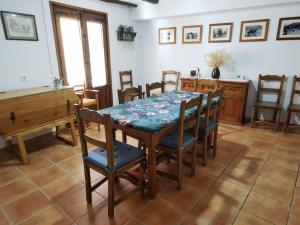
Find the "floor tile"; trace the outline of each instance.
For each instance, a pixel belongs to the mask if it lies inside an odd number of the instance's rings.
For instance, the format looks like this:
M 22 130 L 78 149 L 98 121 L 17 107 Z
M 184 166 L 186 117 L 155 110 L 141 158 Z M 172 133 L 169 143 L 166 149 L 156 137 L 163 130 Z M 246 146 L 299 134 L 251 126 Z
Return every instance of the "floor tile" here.
M 258 175 L 256 174 L 258 173 L 251 173 L 239 168 L 232 167 L 228 167 L 222 175 L 221 178 L 223 180 L 228 181 L 237 185 L 245 189 L 250 190 L 254 183 Z
M 281 167 L 292 170 L 297 171 L 299 170 L 299 166 L 300 160 L 298 159 L 293 158 L 285 155 L 280 155 L 275 153 L 277 152 L 273 151 L 270 155 L 267 160 L 267 162 L 271 162 Z
M 79 219 L 77 222 L 78 225 L 122 225 L 126 224 L 129 220 L 129 218 L 127 214 L 118 207 L 118 206 L 114 208 L 114 218 L 109 220 L 107 206 L 102 205 L 95 208 L 89 211 L 88 214 Z
M 182 222 L 181 221 L 180 225 L 210 225 L 206 220 L 199 217 L 196 217 L 192 215 L 188 214 L 184 217 L 184 218 Z
M 63 161 L 58 164 L 60 166 L 64 169 L 69 173 L 77 173 L 83 171 L 82 155 L 77 155 L 75 156 L 70 158 Z
M 286 204 L 280 201 L 269 198 L 255 192 L 251 192 L 251 193 L 247 200 L 242 209 L 248 213 L 254 215 L 277 225 L 284 225 L 286 222 L 288 214 L 288 208 L 289 208 L 288 204 Z
M 39 186 L 43 186 L 48 184 L 66 175 L 67 175 L 63 170 L 56 166 L 51 166 L 47 168 L 39 171 L 40 172 L 35 173 L 29 177 Z
M 196 169 L 196 173 L 195 177 L 185 176 L 183 179 L 183 183 L 184 185 L 193 187 L 198 190 L 199 193 L 207 191 L 210 186 L 214 183 L 217 178 L 214 176 L 207 174 L 201 170 L 204 167 L 197 167 Z
M 276 144 L 273 150 L 273 152 L 277 154 L 278 155 L 286 156 L 300 160 L 300 150 L 293 148 L 287 148 L 277 147 Z
M 234 225 L 272 225 L 272 224 L 255 216 L 254 216 L 243 211 L 241 211 L 235 221 Z
M 0 225 L 9 225 L 9 223 L 2 212 L 0 210 Z
M 47 208 L 29 219 L 21 223 L 20 225 L 69 225 L 72 223 L 59 209 L 54 207 L 55 206 L 51 206 Z
M 50 205 L 50 203 L 48 199 L 40 192 L 34 192 L 5 206 L 4 209 L 11 220 L 15 223 L 17 223 L 29 217 L 43 209 Z
M 274 143 L 265 142 L 263 139 L 251 139 L 247 144 L 248 147 L 254 148 L 258 148 L 262 150 L 263 151 L 271 151 L 274 145 Z
M 208 159 L 207 162 L 206 166 L 202 167 L 201 166 L 201 170 L 208 174 L 212 175 L 217 177 L 220 176 L 225 169 L 226 167 L 226 165 L 214 160 L 210 159 Z
M 1 176 L 0 183 L 0 187 L 3 186 L 20 178 L 23 177 L 22 173 L 14 166 L 7 166 L 5 167 L 0 167 L 0 178 Z
M 101 204 L 103 204 L 105 199 L 98 194 L 94 192 L 93 191 L 92 198 L 92 204 L 87 203 L 86 199 L 86 195 L 85 188 L 84 188 L 74 192 L 66 193 L 62 198 L 57 201 L 58 206 L 65 212 L 74 220 L 78 220 L 78 219 L 86 214 L 89 210 L 93 210 L 93 208 Z
M 297 177 L 297 171 L 292 170 L 281 167 L 271 162 L 267 161 L 262 169 L 260 173 L 260 176 L 264 176 L 272 179 L 276 181 L 284 183 L 290 185 L 294 185 Z
M 168 204 L 164 201 L 158 198 L 154 200 L 136 216 L 138 220 L 142 221 L 146 225 L 174 225 L 178 223 L 183 217 L 184 213 L 173 206 L 172 206 Z
M 69 149 L 65 148 L 62 148 L 64 149 L 61 149 L 57 151 L 52 152 L 46 155 L 46 157 L 55 163 L 61 162 L 62 161 L 75 155 L 75 152 Z
M 57 201 L 63 197 L 68 193 L 71 193 L 76 191 L 84 187 L 84 184 L 78 179 L 74 178 L 70 176 L 66 176 L 62 178 L 47 185 L 42 188 L 43 190 L 52 200 Z
M 263 166 L 265 160 L 258 157 L 252 157 L 239 155 L 239 156 L 234 159 L 230 165 L 230 166 L 235 167 L 237 167 L 244 170 L 245 171 L 252 173 L 259 173 L 261 169 Z
M 34 191 L 36 189 L 35 187 L 29 180 L 25 179 L 21 179 L 21 180 L 16 181 L 0 188 L 0 204 L 2 204 L 7 203 L 11 201 L 19 198 L 29 193 Z
M 292 202 L 293 207 L 295 207 L 300 208 L 300 187 L 296 187 L 294 193 L 293 200 L 293 204 Z
M 144 196 L 143 196 L 139 193 L 135 193 L 137 194 L 134 194 L 127 199 L 121 203 L 120 202 L 119 208 L 126 212 L 128 215 L 133 216 L 140 212 L 143 208 L 145 208 L 147 204 L 151 201 L 146 195 Z
M 179 192 L 177 189 L 177 184 L 173 184 L 164 191 L 159 196 L 166 201 L 171 205 L 172 205 L 183 211 L 187 211 L 191 209 L 191 208 L 200 198 L 204 193 L 202 192 L 194 186 L 190 185 L 184 184 L 181 190 Z
M 230 204 L 226 201 L 221 196 L 217 195 L 209 195 L 204 197 L 191 209 L 190 213 L 199 220 L 206 222 L 209 224 L 223 225 L 228 224 L 232 224 L 233 221 L 235 217 L 238 213 L 238 208 L 235 207 Z
M 276 142 L 276 145 L 280 147 L 285 148 L 297 149 L 299 147 L 300 143 L 299 134 L 295 134 L 289 133 L 287 134 L 281 133 L 278 138 Z
M 224 199 L 224 201 L 225 201 L 238 208 L 240 208 L 245 200 L 249 191 L 240 187 L 237 185 L 227 181 L 219 180 L 211 186 L 208 191 L 206 195 L 213 197 L 214 196 L 218 196 Z
M 288 223 L 286 224 L 291 225 L 299 225 L 300 223 L 300 209 L 298 208 L 292 207 L 291 210 L 289 217 Z
M 294 186 L 292 185 L 288 185 L 281 182 L 278 182 L 270 178 L 265 177 L 263 176 L 259 176 L 253 188 L 253 192 L 254 191 L 270 198 L 278 200 L 286 203 L 287 204 L 291 204 L 291 202 L 293 194 Z
M 26 174 L 30 174 L 34 172 L 36 172 L 52 165 L 50 162 L 43 157 L 39 157 L 35 158 L 30 158 L 30 160 L 28 164 L 21 165 L 20 164 L 19 169 Z
M 134 220 L 132 220 L 125 224 L 128 225 L 143 225 L 142 222 L 139 222 L 133 219 Z

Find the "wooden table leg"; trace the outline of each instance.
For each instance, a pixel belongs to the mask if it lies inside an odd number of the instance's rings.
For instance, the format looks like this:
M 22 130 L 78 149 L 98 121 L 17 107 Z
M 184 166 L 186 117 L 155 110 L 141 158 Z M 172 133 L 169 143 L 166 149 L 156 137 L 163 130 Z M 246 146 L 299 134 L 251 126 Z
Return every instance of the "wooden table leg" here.
M 77 138 L 75 130 L 74 120 L 73 119 L 70 123 L 70 130 L 73 142 L 73 146 L 76 146 L 77 144 Z
M 148 153 L 147 158 L 148 156 L 147 164 L 148 162 L 147 171 L 148 183 L 149 193 L 149 197 L 151 198 L 155 198 L 157 193 L 157 167 L 156 162 L 155 147 L 157 143 L 155 143 L 154 138 L 155 138 L 154 135 L 151 135 L 151 139 L 152 139 L 148 145 Z
M 24 140 L 23 136 L 19 135 L 17 135 L 17 138 L 19 150 L 21 159 L 23 163 L 28 163 L 29 160 L 27 152 L 25 147 Z

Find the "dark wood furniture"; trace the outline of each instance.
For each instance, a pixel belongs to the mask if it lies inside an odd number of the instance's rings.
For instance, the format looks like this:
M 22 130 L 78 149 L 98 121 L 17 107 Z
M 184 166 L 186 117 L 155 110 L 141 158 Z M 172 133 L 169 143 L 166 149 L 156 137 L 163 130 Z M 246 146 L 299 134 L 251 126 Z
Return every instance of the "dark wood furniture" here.
M 220 121 L 224 123 L 234 124 L 238 125 L 242 125 L 245 120 L 245 112 L 247 100 L 248 93 L 248 89 L 250 81 L 246 80 L 234 80 L 218 79 L 218 88 L 224 87 L 224 97 L 222 105 L 222 111 L 220 115 Z M 194 92 L 198 90 L 202 92 L 197 86 L 198 82 L 198 78 L 190 78 L 181 78 L 181 90 L 190 92 Z M 208 87 L 204 92 L 207 92 Z
M 300 89 L 297 89 L 297 85 L 299 85 L 300 83 L 300 76 L 295 75 L 293 81 L 292 90 L 291 94 L 290 103 L 287 110 L 287 117 L 286 119 L 284 131 L 287 132 L 289 128 L 290 127 L 298 127 L 300 126 L 295 124 L 291 125 L 290 124 L 290 120 L 292 112 L 293 113 L 300 113 L 300 104 L 294 104 L 295 100 L 295 97 L 297 97 L 297 95 L 300 95 Z
M 119 72 L 120 80 L 120 84 L 121 90 L 125 90 L 124 89 L 132 87 L 133 85 L 132 70 L 127 70 L 129 71 L 121 71 Z
M 167 70 L 169 71 L 162 71 L 162 81 L 164 82 L 165 86 L 165 92 L 166 90 L 166 86 L 173 86 L 175 91 L 176 90 L 178 89 L 178 85 L 179 81 L 180 72 L 172 70 Z M 170 79 L 171 78 L 173 79 Z
M 210 91 L 208 92 L 207 101 L 207 105 L 205 109 L 204 115 L 205 116 L 200 118 L 199 130 L 198 141 L 199 144 L 203 143 L 203 164 L 205 167 L 207 160 L 207 153 L 210 147 L 210 143 L 209 141 L 211 136 L 213 136 L 213 144 L 212 142 L 213 150 L 213 156 L 216 156 L 217 148 L 217 141 L 218 131 L 219 121 L 222 104 L 224 92 L 224 87 L 221 87 L 221 88 L 215 91 Z M 217 101 L 217 102 L 213 104 L 213 101 Z
M 151 91 L 155 90 L 160 89 L 160 92 L 163 93 L 164 93 L 164 81 L 160 82 L 161 83 L 157 82 L 150 84 L 146 84 L 146 93 L 147 97 L 150 97 L 151 95 Z
M 204 93 L 208 93 L 209 91 L 213 91 L 217 90 L 219 85 L 219 81 L 214 79 L 197 79 L 197 83 L 196 90 L 198 92 Z
M 79 104 L 81 108 L 88 108 L 93 107 L 97 110 L 100 110 L 100 94 L 99 90 L 93 89 L 88 89 L 83 87 L 82 89 L 78 89 L 77 88 L 76 93 L 79 98 L 80 99 Z M 98 131 L 100 131 L 100 124 L 97 124 L 98 128 Z
M 175 160 L 177 164 L 177 171 L 176 175 L 170 174 L 163 171 L 158 170 L 157 174 L 177 181 L 177 188 L 179 191 L 182 187 L 182 169 L 183 163 L 191 169 L 191 176 L 195 176 L 196 157 L 199 122 L 202 104 L 202 94 L 198 97 L 193 99 L 188 102 L 185 101 L 181 102 L 180 109 L 178 125 L 178 129 L 167 134 L 161 137 L 159 143 L 156 147 L 157 150 L 161 152 L 157 154 L 157 164 L 164 161 L 164 160 L 171 159 Z M 186 111 L 194 107 L 198 108 L 192 118 L 186 118 L 185 115 Z M 191 152 L 191 161 L 189 162 L 183 160 L 183 154 L 187 152 Z
M 75 105 L 77 118 L 82 151 L 83 163 L 84 167 L 86 190 L 86 199 L 88 203 L 92 203 L 92 192 L 105 182 L 108 181 L 108 215 L 110 218 L 114 217 L 114 207 L 123 201 L 122 196 L 115 200 L 114 193 L 114 185 L 117 178 L 124 178 L 136 185 L 140 186 L 141 193 L 143 193 L 144 185 L 144 176 L 145 170 L 146 154 L 144 150 L 136 148 L 130 145 L 114 140 L 113 139 L 112 119 L 110 115 L 104 115 L 102 116 L 95 111 L 92 111 L 88 109 L 80 109 L 80 105 Z M 87 121 L 97 123 L 104 125 L 105 133 L 105 142 L 99 140 L 87 134 L 84 127 L 83 122 Z M 91 183 L 90 168 L 100 173 L 105 176 L 102 180 L 93 185 Z M 139 178 L 127 171 L 140 163 L 140 176 Z M 87 142 L 97 147 L 96 148 L 88 151 Z
M 27 163 L 29 159 L 24 142 L 24 136 L 51 128 L 56 127 L 56 133 L 57 137 L 73 145 L 77 144 L 76 136 L 74 126 L 75 115 L 74 113 L 73 104 L 78 102 L 78 99 L 74 92 L 73 88 L 69 87 L 63 87 L 59 89 L 54 89 L 51 87 L 42 87 L 38 88 L 35 88 L 10 91 L 0 94 L 0 133 L 9 144 L 15 137 L 17 140 L 21 159 L 23 163 Z M 68 124 L 72 137 L 72 142 L 69 141 L 59 136 L 59 126 Z
M 283 109 L 283 107 L 281 103 L 281 99 L 285 80 L 285 75 L 280 76 L 276 75 L 261 75 L 260 73 L 259 77 L 257 95 L 256 101 L 253 105 L 252 115 L 251 122 L 252 127 L 255 127 L 256 124 L 265 124 L 274 126 L 276 131 L 280 130 L 279 129 L 279 122 L 281 113 Z M 261 109 L 270 109 L 274 111 L 272 121 L 261 120 L 258 118 L 258 110 Z M 264 93 L 269 93 L 276 95 L 277 97 L 275 102 L 266 101 L 262 100 Z M 265 87 L 265 83 L 279 84 L 279 88 L 275 88 Z

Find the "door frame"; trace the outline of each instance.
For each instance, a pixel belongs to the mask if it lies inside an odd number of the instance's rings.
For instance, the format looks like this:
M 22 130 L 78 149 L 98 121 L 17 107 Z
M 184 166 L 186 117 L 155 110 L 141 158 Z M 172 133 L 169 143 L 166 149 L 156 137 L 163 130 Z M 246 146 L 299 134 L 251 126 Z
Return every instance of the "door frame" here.
M 52 28 L 54 36 L 56 52 L 56 55 L 59 68 L 59 74 L 61 79 L 65 82 L 63 74 L 64 74 L 63 69 L 63 63 L 61 59 L 64 55 L 61 55 L 59 38 L 59 34 L 57 33 L 58 29 L 55 19 L 55 16 L 54 11 L 55 7 L 64 7 L 68 9 L 71 9 L 81 11 L 88 12 L 104 17 L 105 19 L 104 34 L 103 32 L 104 38 L 104 48 L 107 67 L 106 70 L 106 76 L 107 86 L 109 90 L 107 92 L 108 95 L 106 99 L 110 102 L 107 102 L 108 106 L 112 106 L 113 104 L 112 82 L 111 67 L 110 48 L 109 35 L 108 18 L 108 14 L 104 12 L 92 10 L 90 9 L 76 6 L 57 2 L 49 1 L 52 23 Z M 82 26 L 81 24 L 81 28 L 82 30 Z

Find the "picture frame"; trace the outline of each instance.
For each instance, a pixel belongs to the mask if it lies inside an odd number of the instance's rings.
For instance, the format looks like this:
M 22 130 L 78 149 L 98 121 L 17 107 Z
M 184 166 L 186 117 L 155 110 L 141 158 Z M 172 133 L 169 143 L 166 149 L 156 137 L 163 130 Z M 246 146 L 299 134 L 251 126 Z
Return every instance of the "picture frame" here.
M 183 26 L 182 29 L 182 43 L 185 44 L 198 44 L 202 42 L 202 38 L 203 26 L 201 25 L 191 25 L 187 26 Z
M 159 31 L 159 43 L 160 45 L 171 44 L 176 44 L 176 27 L 169 27 L 165 28 L 160 28 Z
M 3 27 L 6 39 L 7 40 L 14 40 L 33 41 L 38 41 L 38 36 L 35 17 L 34 15 L 5 11 L 1 11 L 1 15 Z
M 233 23 L 218 23 L 214 24 L 210 24 L 209 27 L 209 43 L 222 43 L 231 42 L 232 39 Z
M 286 17 L 284 18 L 280 18 L 279 20 L 277 34 L 277 40 L 300 40 L 300 17 Z
M 269 24 L 270 19 L 260 19 L 258 20 L 251 20 L 243 21 L 241 22 L 240 35 L 240 42 L 250 42 L 267 41 L 268 36 Z

